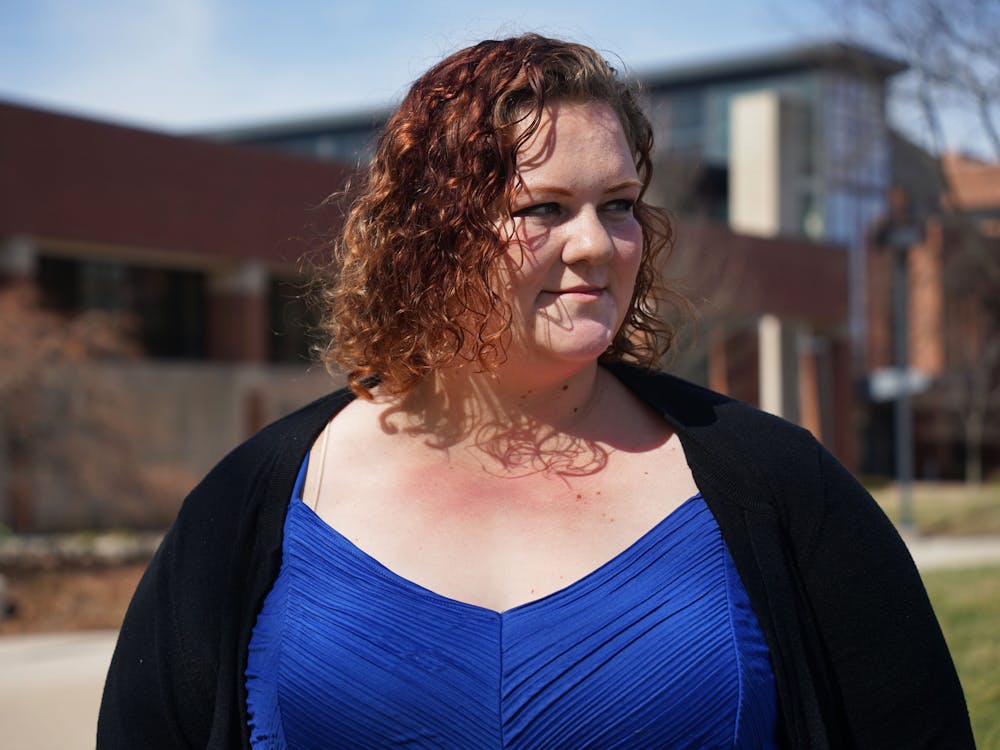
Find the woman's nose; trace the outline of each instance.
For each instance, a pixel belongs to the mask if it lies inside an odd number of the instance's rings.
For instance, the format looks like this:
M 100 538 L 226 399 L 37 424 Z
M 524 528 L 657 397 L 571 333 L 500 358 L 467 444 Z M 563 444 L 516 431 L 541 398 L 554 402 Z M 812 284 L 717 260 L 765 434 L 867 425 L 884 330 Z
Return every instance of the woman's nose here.
M 565 264 L 586 263 L 595 265 L 609 262 L 615 253 L 614 239 L 598 213 L 592 209 L 584 209 L 563 227 L 567 234 L 564 241 L 562 259 Z

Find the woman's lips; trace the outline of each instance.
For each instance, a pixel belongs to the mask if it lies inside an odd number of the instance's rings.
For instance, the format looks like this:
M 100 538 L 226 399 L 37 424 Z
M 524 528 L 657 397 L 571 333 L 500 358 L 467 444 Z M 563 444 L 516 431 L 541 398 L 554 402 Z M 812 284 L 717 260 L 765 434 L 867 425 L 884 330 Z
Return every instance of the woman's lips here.
M 572 300 L 593 300 L 598 298 L 605 292 L 604 288 L 598 287 L 585 287 L 584 286 L 557 290 L 546 290 L 545 294 L 550 294 L 561 299 Z

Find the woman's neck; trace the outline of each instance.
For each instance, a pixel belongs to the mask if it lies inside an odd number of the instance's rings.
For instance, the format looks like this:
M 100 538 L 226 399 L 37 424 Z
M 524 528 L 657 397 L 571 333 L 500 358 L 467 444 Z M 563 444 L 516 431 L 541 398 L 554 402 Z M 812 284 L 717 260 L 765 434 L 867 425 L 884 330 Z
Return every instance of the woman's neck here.
M 442 373 L 422 383 L 400 403 L 383 413 L 383 428 L 418 438 L 429 448 L 448 451 L 451 456 L 464 456 L 491 474 L 517 476 L 543 472 L 564 475 L 588 474 L 600 470 L 607 463 L 607 450 L 597 442 L 601 403 L 608 375 L 596 363 L 572 372 L 544 377 L 538 374 L 515 379 L 503 373 L 467 373 L 461 370 Z

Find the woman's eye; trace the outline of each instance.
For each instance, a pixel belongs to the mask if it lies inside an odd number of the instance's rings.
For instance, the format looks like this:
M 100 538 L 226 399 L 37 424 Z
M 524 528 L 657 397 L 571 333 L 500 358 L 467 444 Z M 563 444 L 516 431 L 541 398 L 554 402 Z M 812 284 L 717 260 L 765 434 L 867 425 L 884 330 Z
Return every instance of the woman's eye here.
M 619 199 L 605 203 L 605 209 L 613 212 L 630 213 L 633 211 L 635 205 L 635 201 L 630 199 Z
M 559 203 L 550 202 L 531 205 L 517 210 L 512 213 L 512 216 L 516 218 L 523 217 L 541 217 L 558 216 L 561 210 Z

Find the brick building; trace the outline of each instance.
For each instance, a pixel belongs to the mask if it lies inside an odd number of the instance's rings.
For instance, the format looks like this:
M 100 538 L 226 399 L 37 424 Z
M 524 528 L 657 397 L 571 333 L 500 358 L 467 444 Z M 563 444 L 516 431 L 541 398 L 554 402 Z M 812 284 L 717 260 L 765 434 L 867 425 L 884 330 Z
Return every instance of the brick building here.
M 657 180 L 651 198 L 679 216 L 677 277 L 695 279 L 689 285 L 711 338 L 673 364 L 686 374 L 792 420 L 802 421 L 829 440 L 848 464 L 857 463 L 853 438 L 831 438 L 835 432 L 854 435 L 856 415 L 850 382 L 864 380 L 863 344 L 866 324 L 866 229 L 882 214 L 892 177 L 891 138 L 885 111 L 888 80 L 905 69 L 903 63 L 858 46 L 833 42 L 776 50 L 638 73 L 656 134 Z M 214 131 L 205 137 L 320 159 L 367 160 L 388 109 Z M 744 303 L 738 268 L 744 261 L 755 280 L 769 291 L 750 305 Z M 810 297 L 830 305 L 829 314 L 804 313 L 786 301 Z M 783 256 L 766 270 L 770 250 L 748 250 L 750 246 L 764 248 L 784 247 Z M 732 257 L 731 246 L 747 249 L 738 259 Z M 816 292 L 825 282 L 831 294 Z
M 35 280 L 49 305 L 67 309 L 96 307 L 137 312 L 142 322 L 141 343 L 153 357 L 253 362 L 293 360 L 302 347 L 298 332 L 286 326 L 279 303 L 298 274 L 296 263 L 318 231 L 331 231 L 318 207 L 325 197 L 343 187 L 349 172 L 343 166 L 252 149 L 154 133 L 0 103 L 0 272 Z
M 329 377 L 306 365 L 298 258 L 337 228 L 337 212 L 320 210 L 323 199 L 343 186 L 353 164 L 364 158 L 385 111 L 181 138 L 6 104 L 0 106 L 0 276 L 36 286 L 49 306 L 69 311 L 96 308 L 131 312 L 139 322 L 138 336 L 147 357 L 141 364 L 106 366 L 100 381 L 137 395 L 149 423 L 136 459 L 146 467 L 182 466 L 191 481 L 260 424 L 330 387 Z M 832 43 L 649 73 L 643 76 L 658 137 L 659 181 L 653 191 L 677 213 L 677 243 L 666 274 L 699 309 L 700 329 L 669 368 L 807 426 L 850 466 L 858 465 L 856 385 L 861 375 L 857 343 L 867 320 L 865 302 L 864 228 L 884 210 L 891 163 L 884 108 L 886 80 L 903 68 L 896 62 L 859 48 Z M 33 528 L 159 522 L 175 508 L 136 517 L 110 503 L 65 505 L 66 487 L 54 486 L 43 462 L 34 468 L 35 487 L 24 518 L 12 519 L 10 503 L 0 505 L 0 522 Z M 0 460 L 0 493 L 8 494 Z
M 885 228 L 894 224 L 908 227 L 912 236 L 903 240 L 907 266 L 908 364 L 916 391 L 914 395 L 916 473 L 919 477 L 981 479 L 1000 470 L 1000 229 L 1000 165 L 950 153 L 938 162 L 924 155 L 911 163 L 911 170 L 900 174 L 896 189 L 898 218 L 888 215 L 874 230 L 868 253 L 868 332 L 866 354 L 870 378 L 872 402 L 867 412 L 865 462 L 875 471 L 891 473 L 893 437 L 891 405 L 878 394 L 879 376 L 890 374 L 894 366 L 891 264 L 895 261 Z
M 343 166 L 259 150 L 165 135 L 0 103 L 0 276 L 6 285 L 32 286 L 48 308 L 72 313 L 92 309 L 124 314 L 137 323 L 135 334 L 145 358 L 136 362 L 70 362 L 68 372 L 38 372 L 36 378 L 48 388 L 31 413 L 33 433 L 23 424 L 3 423 L 10 409 L 0 409 L 0 523 L 20 530 L 159 524 L 173 516 L 178 502 L 193 482 L 233 446 L 266 422 L 331 388 L 323 368 L 308 368 L 298 257 L 336 228 L 336 217 L 317 208 L 328 195 L 342 188 L 349 172 Z M 122 439 L 87 456 L 78 449 L 100 446 L 109 429 Z M 88 495 L 66 466 L 96 485 Z M 65 432 L 80 423 L 78 441 L 70 446 Z M 124 413 L 109 418 L 108 407 Z M 20 444 L 31 441 L 30 456 Z
M 132 395 L 145 419 L 135 461 L 152 468 L 181 467 L 181 484 L 193 481 L 234 444 L 265 422 L 330 387 L 328 375 L 306 365 L 297 262 L 301 254 L 336 229 L 336 212 L 318 210 L 325 197 L 342 187 L 349 173 L 342 165 L 242 146 L 169 136 L 10 105 L 1 105 L 0 122 L 0 272 L 6 280 L 34 285 L 48 306 L 69 311 L 94 308 L 131 313 L 139 323 L 138 336 L 147 358 L 142 362 L 99 366 L 99 381 Z M 707 346 L 689 348 L 687 372 L 719 388 L 803 421 L 848 461 L 853 450 L 852 429 L 839 415 L 850 412 L 845 356 L 846 264 L 843 248 L 799 238 L 765 238 L 737 234 L 723 226 L 681 221 L 669 275 L 719 321 L 727 321 L 726 336 L 714 326 Z M 0 507 L 0 523 L 27 528 L 159 523 L 173 514 L 180 490 L 162 503 L 126 508 L 104 498 L 83 503 L 78 492 L 58 482 L 59 474 L 42 455 L 31 469 L 30 493 Z M 12 468 L 0 462 L 0 489 L 7 494 Z M 812 345 L 801 348 L 799 336 L 807 336 Z

